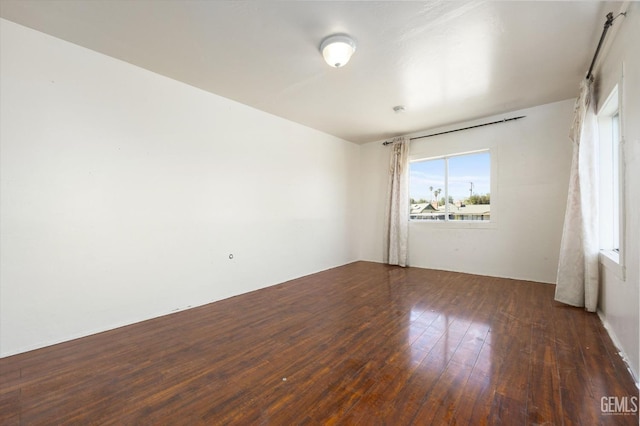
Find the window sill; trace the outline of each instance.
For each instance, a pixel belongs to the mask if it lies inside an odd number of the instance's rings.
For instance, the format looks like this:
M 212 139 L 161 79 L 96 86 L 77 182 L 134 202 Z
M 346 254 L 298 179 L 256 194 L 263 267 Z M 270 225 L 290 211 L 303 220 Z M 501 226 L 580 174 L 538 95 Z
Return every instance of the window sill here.
M 498 227 L 495 221 L 473 221 L 469 220 L 459 221 L 447 221 L 425 220 L 409 220 L 410 226 L 422 226 L 431 227 L 435 229 L 494 229 Z
M 621 281 L 625 281 L 625 268 L 621 261 L 619 252 L 611 250 L 601 250 L 599 257 L 600 264 L 606 269 L 610 271 L 616 275 Z

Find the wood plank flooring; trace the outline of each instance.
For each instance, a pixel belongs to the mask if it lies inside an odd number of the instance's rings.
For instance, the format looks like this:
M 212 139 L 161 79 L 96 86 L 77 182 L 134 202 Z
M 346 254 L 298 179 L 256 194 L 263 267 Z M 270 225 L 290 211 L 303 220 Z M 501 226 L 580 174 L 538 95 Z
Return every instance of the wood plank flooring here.
M 305 424 L 387 425 L 539 425 L 638 425 L 637 413 L 618 414 L 602 412 L 602 397 L 637 397 L 639 392 L 596 315 L 553 302 L 553 285 L 414 268 L 401 268 L 366 262 L 357 262 L 251 293 L 111 331 L 0 360 L 0 425 L 78 424 L 197 424 L 282 425 Z

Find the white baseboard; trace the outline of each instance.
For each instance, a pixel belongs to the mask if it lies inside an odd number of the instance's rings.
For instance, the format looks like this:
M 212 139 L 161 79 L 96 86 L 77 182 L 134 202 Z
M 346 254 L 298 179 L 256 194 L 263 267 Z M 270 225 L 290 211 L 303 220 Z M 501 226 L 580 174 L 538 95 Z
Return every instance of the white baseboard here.
M 635 383 L 636 387 L 640 389 L 640 385 L 638 375 L 631 366 L 628 357 L 626 353 L 622 348 L 617 336 L 608 322 L 605 315 L 602 311 L 598 309 L 597 312 L 599 318 L 617 350 L 619 355 L 621 356 L 625 364 Z

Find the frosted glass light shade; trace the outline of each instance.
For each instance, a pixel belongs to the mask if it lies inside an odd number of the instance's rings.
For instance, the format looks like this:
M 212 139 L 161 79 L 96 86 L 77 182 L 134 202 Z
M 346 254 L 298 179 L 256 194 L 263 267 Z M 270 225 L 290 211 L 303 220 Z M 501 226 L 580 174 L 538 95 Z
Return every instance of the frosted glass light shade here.
M 343 35 L 333 35 L 323 40 L 320 47 L 323 56 L 328 65 L 338 68 L 344 66 L 350 59 L 356 49 L 355 42 L 347 36 Z

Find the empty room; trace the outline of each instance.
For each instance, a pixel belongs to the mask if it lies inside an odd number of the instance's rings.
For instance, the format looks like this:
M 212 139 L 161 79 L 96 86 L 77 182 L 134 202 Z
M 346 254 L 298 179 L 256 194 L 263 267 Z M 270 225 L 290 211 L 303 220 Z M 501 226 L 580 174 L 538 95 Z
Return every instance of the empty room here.
M 502 1 L 392 1 L 0 0 L 0 425 L 98 424 L 143 425 L 277 425 L 310 424 L 373 425 L 637 425 L 640 323 L 640 54 L 640 2 Z

